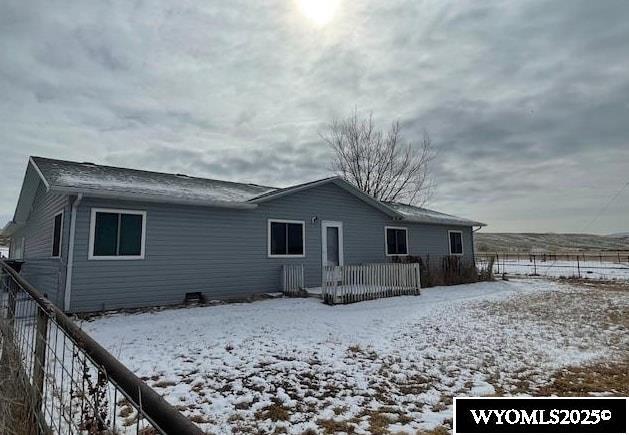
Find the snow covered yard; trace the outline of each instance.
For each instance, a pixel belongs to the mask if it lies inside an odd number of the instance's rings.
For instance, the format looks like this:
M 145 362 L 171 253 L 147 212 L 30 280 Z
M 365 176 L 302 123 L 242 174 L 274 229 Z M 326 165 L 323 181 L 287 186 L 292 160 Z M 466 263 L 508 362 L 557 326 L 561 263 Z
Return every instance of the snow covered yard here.
M 414 433 L 447 424 L 452 415 L 451 400 L 454 395 L 528 394 L 549 383 L 558 368 L 595 361 L 627 358 L 628 336 L 629 292 L 613 288 L 605 290 L 537 279 L 495 282 L 425 289 L 421 296 L 408 296 L 330 307 L 315 299 L 278 299 L 252 303 L 158 311 L 149 313 L 108 315 L 82 324 L 88 332 L 207 431 L 214 433 L 378 433 L 397 432 Z

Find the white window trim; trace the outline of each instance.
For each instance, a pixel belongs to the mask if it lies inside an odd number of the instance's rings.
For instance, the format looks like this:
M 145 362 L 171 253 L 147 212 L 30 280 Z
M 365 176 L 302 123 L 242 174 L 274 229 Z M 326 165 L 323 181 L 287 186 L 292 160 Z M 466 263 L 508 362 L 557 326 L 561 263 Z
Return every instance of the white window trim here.
M 454 256 L 463 256 L 464 254 L 463 233 L 462 231 L 458 230 L 448 230 L 448 243 L 449 255 Z M 451 248 L 451 241 L 450 234 L 452 233 L 459 233 L 461 236 L 461 253 L 452 253 Z
M 143 260 L 145 256 L 146 226 L 146 211 L 136 210 L 122 209 L 92 208 L 91 212 L 88 254 L 88 260 Z M 95 223 L 96 213 L 100 213 L 106 213 L 129 214 L 141 215 L 142 217 L 141 253 L 139 256 L 93 256 L 95 231 Z
M 339 257 L 339 266 L 344 266 L 344 252 L 343 229 L 343 223 L 339 221 L 321 221 L 322 241 L 322 265 L 326 266 L 327 262 L 327 228 L 331 227 L 338 228 Z
M 384 234 L 385 252 L 385 253 L 387 257 L 392 257 L 409 256 L 408 232 L 408 227 L 390 226 L 385 226 Z M 387 233 L 389 229 L 402 230 L 406 231 L 405 232 L 406 238 L 406 253 L 404 254 L 389 254 L 388 249 L 387 237 Z
M 61 258 L 62 254 L 63 246 L 63 242 L 64 220 L 64 211 L 62 210 L 54 215 L 53 218 L 53 233 L 51 251 L 51 258 Z M 54 247 L 54 228 L 56 217 L 58 216 L 61 215 L 60 237 L 59 238 L 59 255 L 53 255 Z
M 304 258 L 306 252 L 305 221 L 299 220 L 270 219 L 267 219 L 267 258 Z M 293 254 L 289 255 L 271 254 L 271 223 L 283 223 L 302 224 L 302 239 L 303 245 L 302 254 L 298 255 Z

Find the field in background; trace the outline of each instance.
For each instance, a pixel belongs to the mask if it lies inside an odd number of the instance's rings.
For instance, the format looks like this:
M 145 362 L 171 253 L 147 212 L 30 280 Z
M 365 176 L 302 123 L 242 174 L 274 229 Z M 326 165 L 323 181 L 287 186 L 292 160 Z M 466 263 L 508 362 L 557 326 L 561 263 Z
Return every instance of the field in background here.
M 557 251 L 561 252 L 572 251 L 611 251 L 625 250 L 629 252 L 629 234 L 622 234 L 605 236 L 588 234 L 550 233 L 488 233 L 482 231 L 475 233 L 475 252 L 524 252 Z
M 541 254 L 529 254 L 509 252 L 485 253 L 477 253 L 476 258 L 477 267 L 484 267 L 492 257 L 494 261 L 494 273 L 498 275 L 503 274 L 551 277 L 580 278 L 612 280 L 629 280 L 629 251 L 618 251 L 614 252 L 593 252 Z

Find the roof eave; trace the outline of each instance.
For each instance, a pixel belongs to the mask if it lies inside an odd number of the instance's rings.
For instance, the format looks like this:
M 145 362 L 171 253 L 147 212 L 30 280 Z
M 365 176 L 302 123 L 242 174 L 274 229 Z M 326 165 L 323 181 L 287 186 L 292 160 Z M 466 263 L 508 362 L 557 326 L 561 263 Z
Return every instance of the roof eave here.
M 403 218 L 402 221 L 404 222 L 426 224 L 441 225 L 460 226 L 473 227 L 477 226 L 480 227 L 484 227 L 488 225 L 480 222 L 470 221 L 449 221 L 445 220 L 441 222 L 436 221 L 428 219 L 420 219 L 414 218 L 416 219 Z
M 80 193 L 87 197 L 108 199 L 131 200 L 156 203 L 179 204 L 183 205 L 200 206 L 237 209 L 254 209 L 258 205 L 246 202 L 208 200 L 179 198 L 160 195 L 141 194 L 135 193 L 106 191 L 95 189 L 76 188 L 65 186 L 51 186 L 50 190 L 56 192 L 66 194 L 76 194 Z
M 48 181 L 46 179 L 38 166 L 34 160 L 33 156 L 29 156 L 29 163 L 32 165 L 36 172 L 38 174 L 47 190 L 50 190 L 50 185 Z

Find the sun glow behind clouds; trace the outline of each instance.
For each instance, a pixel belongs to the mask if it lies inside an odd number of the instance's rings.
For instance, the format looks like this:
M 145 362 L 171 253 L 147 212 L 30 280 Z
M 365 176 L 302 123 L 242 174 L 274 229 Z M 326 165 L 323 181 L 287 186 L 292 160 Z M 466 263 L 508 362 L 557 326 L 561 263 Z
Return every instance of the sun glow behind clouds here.
M 301 13 L 318 26 L 323 26 L 329 23 L 334 17 L 339 6 L 340 0 L 297 0 Z

